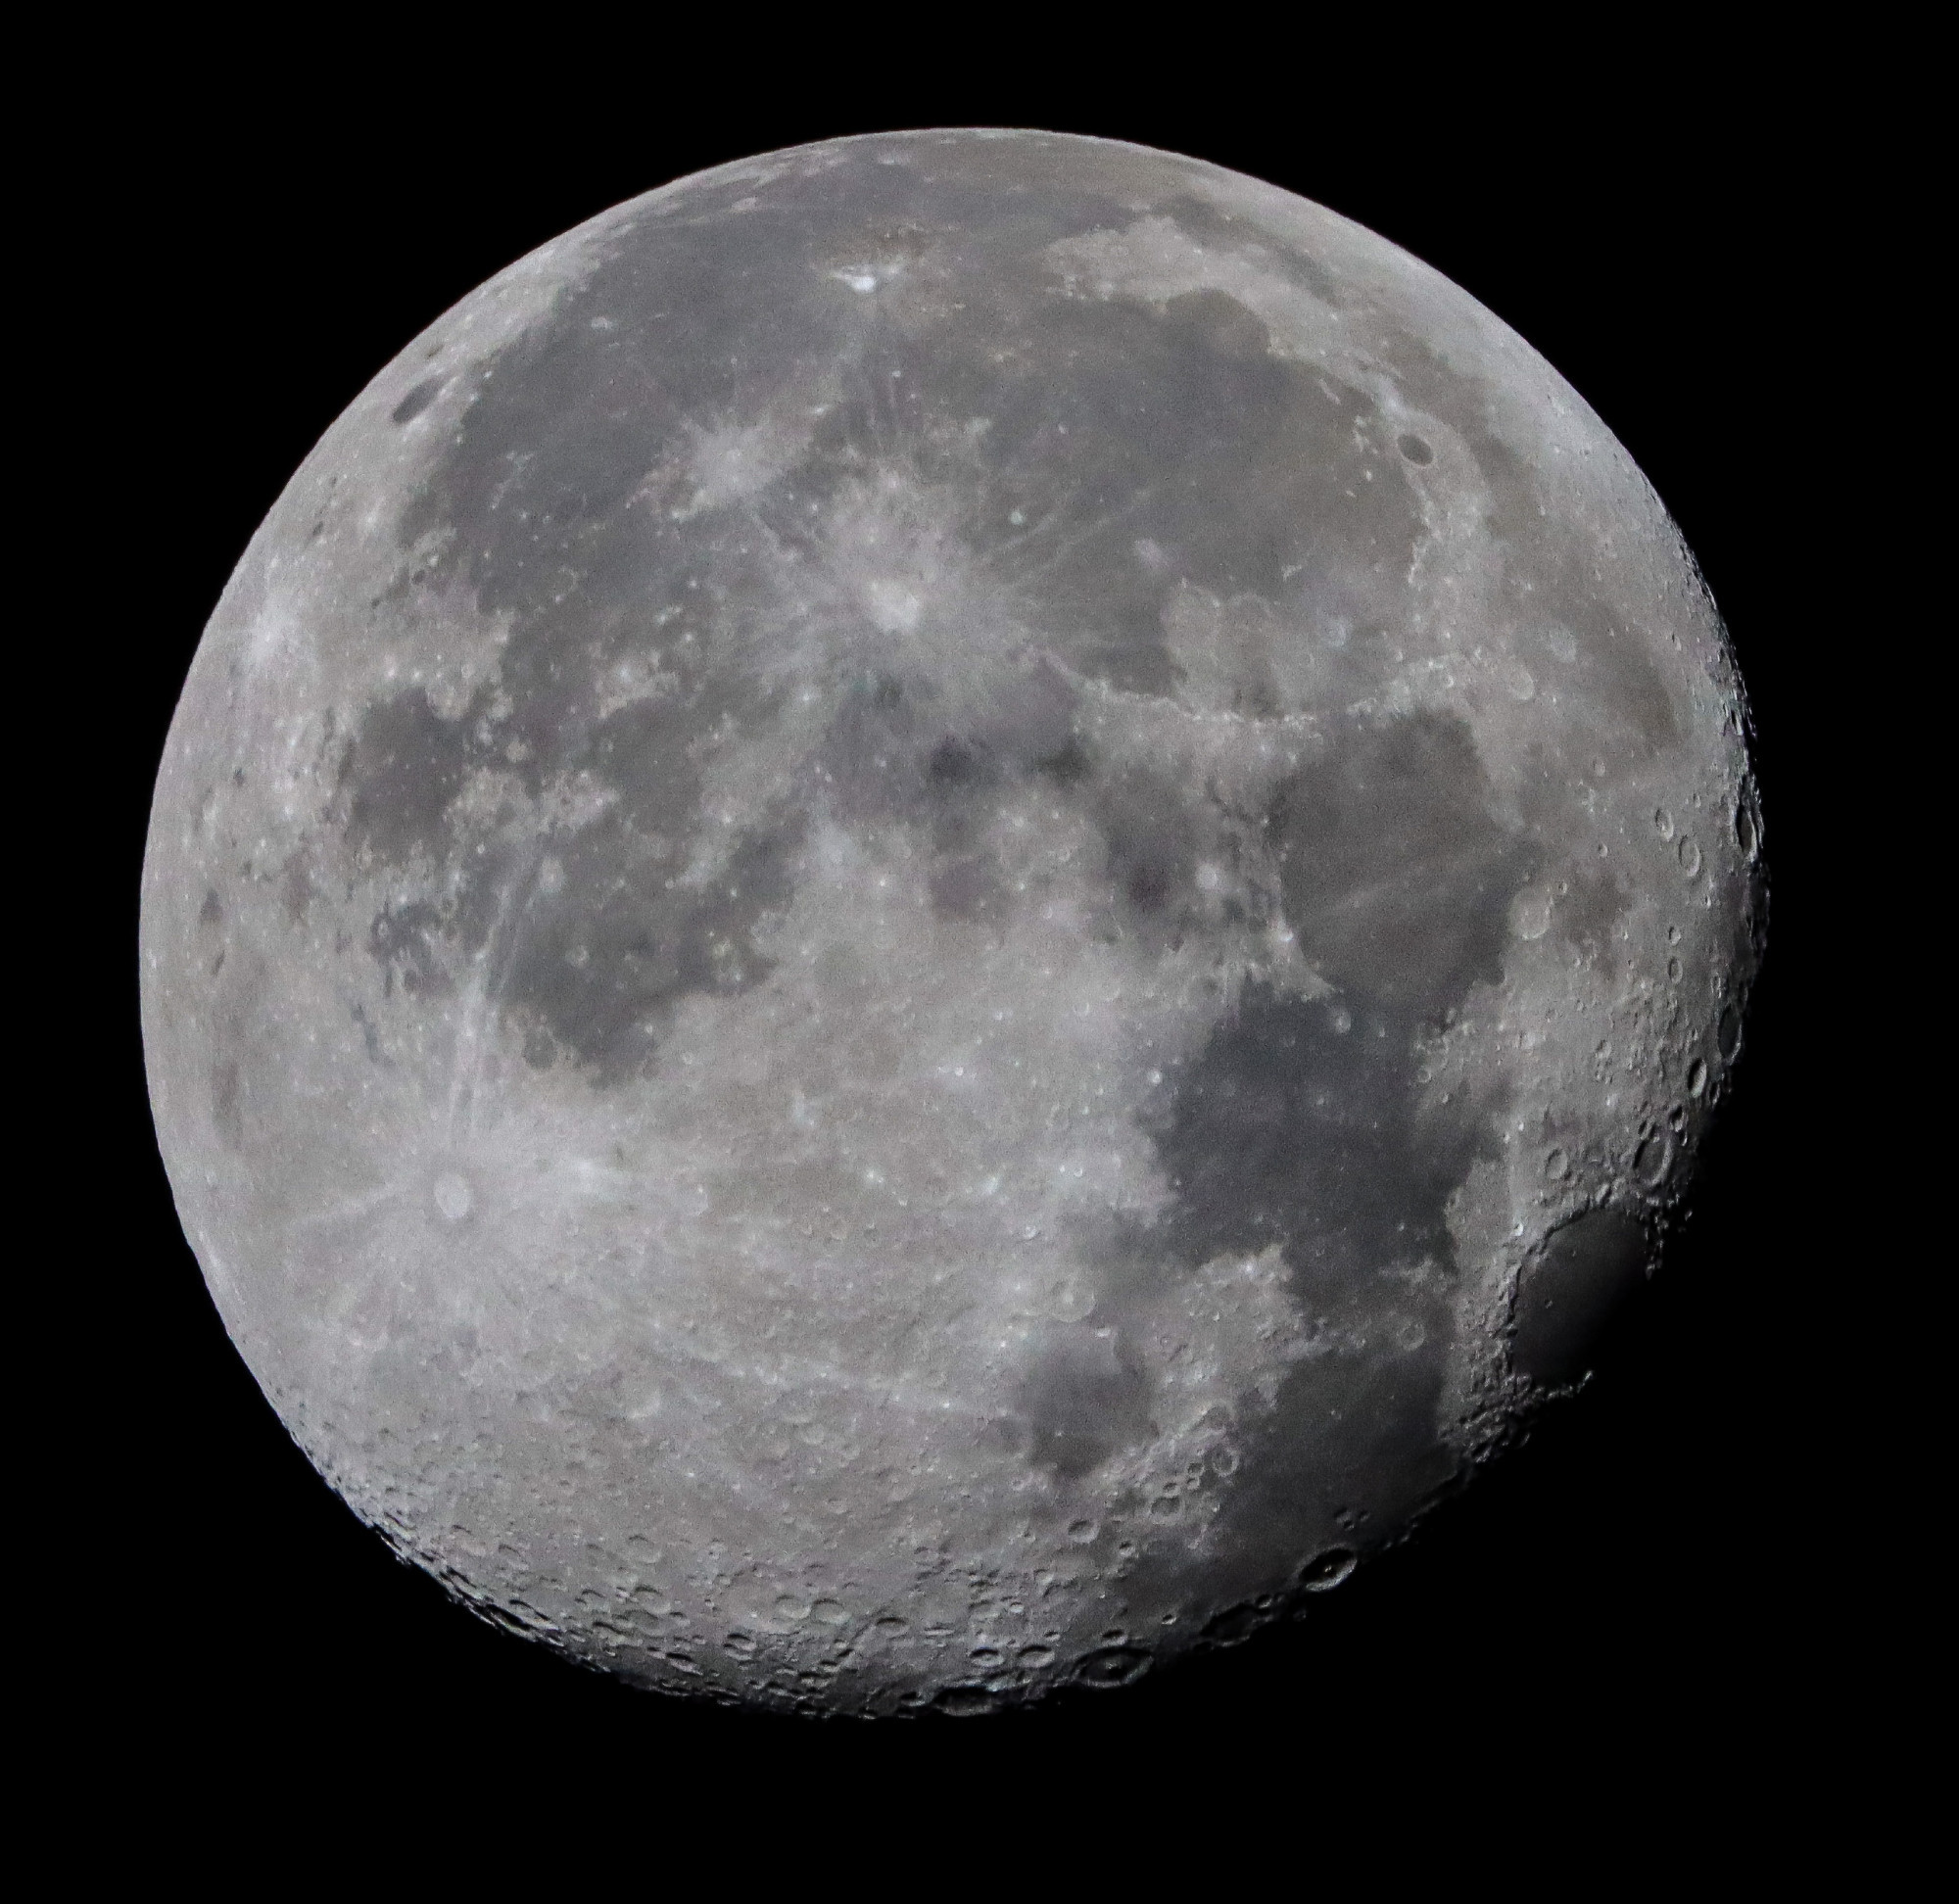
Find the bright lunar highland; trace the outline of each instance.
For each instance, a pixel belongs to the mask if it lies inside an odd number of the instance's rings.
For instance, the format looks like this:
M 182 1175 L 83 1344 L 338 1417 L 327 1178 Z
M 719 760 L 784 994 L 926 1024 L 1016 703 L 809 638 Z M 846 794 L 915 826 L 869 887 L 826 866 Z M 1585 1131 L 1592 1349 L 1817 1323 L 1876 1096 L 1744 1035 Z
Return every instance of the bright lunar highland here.
M 1108 1687 L 1313 1604 L 1586 1375 L 1599 1327 L 1650 1271 L 1737 1049 L 1764 897 L 1741 689 L 1709 595 L 1662 504 L 1593 410 L 1506 325 L 1427 266 L 1329 211 L 1210 164 L 1078 136 L 958 130 L 842 139 L 701 172 L 608 212 L 509 267 L 418 337 L 340 417 L 286 489 L 233 574 L 189 673 L 158 779 L 142 898 L 143 1026 L 157 1126 L 180 1212 L 229 1333 L 294 1437 L 357 1512 L 481 1612 L 643 1686 L 809 1711 L 983 1710 L 1068 1684 Z

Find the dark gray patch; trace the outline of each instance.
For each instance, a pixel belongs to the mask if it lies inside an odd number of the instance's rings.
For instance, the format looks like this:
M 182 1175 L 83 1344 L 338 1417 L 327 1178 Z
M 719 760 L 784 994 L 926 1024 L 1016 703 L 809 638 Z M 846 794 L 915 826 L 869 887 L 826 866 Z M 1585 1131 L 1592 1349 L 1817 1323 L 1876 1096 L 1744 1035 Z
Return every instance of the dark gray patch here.
M 958 800 L 997 784 L 998 773 L 986 750 L 958 737 L 948 736 L 933 748 L 927 764 L 927 781 L 932 793 L 943 799 Z
M 1075 692 L 1044 661 L 999 685 L 961 732 L 947 732 L 939 723 L 940 694 L 930 681 L 868 673 L 847 686 L 818 754 L 818 777 L 837 811 L 847 817 L 898 818 L 927 833 L 934 852 L 929 884 L 933 907 L 942 916 L 970 921 L 998 920 L 1009 906 L 1007 890 L 984 840 L 1005 791 L 1035 777 L 1064 787 L 1077 784 L 1089 772 L 1086 753 L 1073 728 Z
M 214 1128 L 227 1148 L 237 1149 L 243 1142 L 243 1121 L 240 1110 L 240 1071 L 236 1061 L 221 1061 L 213 1068 L 211 1075 L 211 1098 Z
M 1249 247 L 1260 265 L 1306 289 L 1325 303 L 1338 308 L 1347 303 L 1352 291 L 1315 259 L 1289 244 L 1273 245 L 1263 242 L 1255 228 L 1240 216 L 1222 211 L 1207 200 L 1187 193 L 1164 199 L 1155 209 L 1159 214 L 1170 217 L 1180 230 L 1204 247 L 1239 249 Z
M 199 925 L 206 927 L 214 927 L 221 923 L 223 916 L 223 908 L 216 890 L 213 888 L 208 890 L 198 915 Z
M 1149 1415 L 1149 1381 L 1140 1363 L 1128 1355 L 1113 1329 L 1082 1330 L 1047 1351 L 1024 1383 L 1018 1403 L 1032 1431 L 1030 1460 L 1067 1480 L 1087 1475 L 1116 1452 L 1146 1440 L 1154 1430 Z
M 986 771 L 971 743 L 947 733 L 932 709 L 936 696 L 928 683 L 903 681 L 886 673 L 864 673 L 843 684 L 836 706 L 817 754 L 817 772 L 835 810 L 844 819 L 898 818 L 934 830 L 963 805 L 962 794 L 982 783 Z
M 500 964 L 496 989 L 504 1009 L 527 1026 L 526 1039 L 542 1031 L 603 1085 L 637 1073 L 651 1057 L 677 1003 L 690 992 L 729 996 L 760 984 L 774 968 L 754 947 L 750 935 L 763 915 L 788 904 L 793 888 L 793 854 L 801 833 L 801 818 L 788 815 L 776 826 L 742 835 L 720 876 L 696 887 L 676 883 L 686 853 L 674 841 L 650 847 L 624 820 L 597 824 L 565 846 L 563 889 L 554 896 L 533 895 Z
M 1334 1355 L 1296 1366 L 1286 1378 L 1271 1416 L 1261 1424 L 1249 1459 L 1224 1496 L 1216 1533 L 1220 1559 L 1212 1584 L 1256 1583 L 1282 1577 L 1298 1553 L 1339 1539 L 1369 1546 L 1390 1537 L 1459 1480 L 1457 1457 L 1444 1437 L 1438 1417 L 1451 1321 L 1433 1296 L 1390 1308 L 1378 1295 L 1371 1311 L 1354 1303 L 1350 1335 Z M 1418 1349 L 1404 1349 L 1394 1340 L 1395 1309 L 1418 1316 L 1432 1331 Z
M 990 861 L 980 854 L 951 859 L 935 868 L 930 877 L 929 889 L 932 908 L 939 916 L 971 923 L 996 922 L 1008 911 L 1008 899 Z
M 1063 786 L 1073 786 L 1089 777 L 1093 770 L 1093 761 L 1084 743 L 1078 735 L 1072 733 L 1055 752 L 1035 762 L 1035 772 Z
M 978 1430 L 975 1437 L 977 1445 L 1010 1456 L 1027 1452 L 1031 1446 L 1031 1432 L 1027 1423 L 1017 1415 L 998 1415 L 984 1422 Z
M 447 924 L 443 910 L 430 901 L 420 901 L 383 908 L 370 923 L 369 952 L 384 969 L 386 994 L 392 995 L 398 982 L 406 995 L 431 996 L 451 990 L 450 976 L 441 952 Z
M 1094 789 L 1091 806 L 1106 844 L 1106 875 L 1133 928 L 1150 940 L 1168 940 L 1187 919 L 1195 895 L 1196 840 L 1188 790 L 1173 781 L 1137 769 L 1102 780 Z
M 1395 1013 L 1434 1018 L 1476 982 L 1501 980 L 1509 902 L 1534 870 L 1534 850 L 1494 817 L 1489 785 L 1466 725 L 1452 718 L 1424 712 L 1348 733 L 1324 759 L 1300 769 L 1279 785 L 1265 821 L 1279 869 L 1286 916 L 1307 955 L 1335 985 L 1360 991 Z
M 288 923 L 297 926 L 305 924 L 315 892 L 306 853 L 303 849 L 291 856 L 282 870 L 280 884 L 280 902 Z
M 1485 420 L 1465 412 L 1459 379 L 1438 363 L 1439 374 L 1424 383 L 1424 397 L 1462 431 L 1489 497 L 1484 522 L 1491 535 L 1513 554 L 1528 560 L 1545 534 L 1545 518 L 1540 512 L 1542 500 L 1534 469 L 1500 437 L 1490 433 Z M 1433 360 L 1426 345 L 1418 347 L 1418 359 Z
M 1012 675 L 991 692 L 975 735 L 1016 772 L 1046 771 L 1078 743 L 1073 727 L 1077 697 L 1075 690 L 1046 659 Z
M 1461 425 L 1493 499 L 1486 523 L 1505 554 L 1501 594 L 1521 626 L 1537 631 L 1540 644 L 1529 660 L 1542 681 L 1560 683 L 1582 705 L 1608 713 L 1637 756 L 1650 758 L 1683 738 L 1678 711 L 1649 651 L 1650 637 L 1621 620 L 1618 605 L 1601 584 L 1584 539 L 1572 535 L 1563 513 L 1549 507 L 1534 471 L 1506 443 L 1487 433 L 1487 425 L 1464 417 Z M 1554 644 L 1554 628 L 1571 635 L 1577 649 L 1567 660 Z M 1570 772 L 1584 763 L 1559 756 L 1559 771 Z M 1453 405 L 1462 402 L 1459 387 L 1450 394 Z M 1565 814 L 1567 828 L 1581 816 Z M 1563 744 L 1553 729 L 1553 745 Z
M 392 421 L 398 425 L 405 425 L 427 409 L 439 393 L 445 380 L 440 376 L 424 379 L 411 388 L 390 413 Z
M 1509 901 L 1532 870 L 1529 851 L 1491 812 L 1489 789 L 1467 731 L 1457 721 L 1421 714 L 1347 732 L 1324 758 L 1287 778 L 1263 820 L 1291 922 L 1307 953 L 1341 989 L 1340 1011 L 1251 982 L 1194 1061 L 1173 1071 L 1152 1135 L 1174 1197 L 1153 1232 L 1136 1242 L 1175 1265 L 1278 1246 L 1291 1272 L 1291 1291 L 1325 1348 L 1289 1370 L 1269 1415 L 1249 1425 L 1245 1461 L 1221 1494 L 1215 1583 L 1247 1590 L 1285 1575 L 1301 1553 L 1355 1547 L 1399 1524 L 1457 1479 L 1457 1461 L 1437 1419 L 1454 1321 L 1447 1292 L 1456 1272 L 1446 1203 L 1476 1157 L 1502 1154 L 1489 1106 L 1424 1112 L 1417 1089 L 1415 1039 L 1481 980 L 1500 978 Z
M 1168 1114 L 1155 1139 L 1175 1198 L 1152 1238 L 1168 1266 L 1278 1245 L 1291 1271 L 1292 1293 L 1327 1351 L 1292 1367 L 1269 1414 L 1245 1423 L 1244 1462 L 1222 1489 L 1211 1586 L 1247 1592 L 1284 1578 L 1300 1554 L 1392 1522 L 1450 1482 L 1456 1469 L 1436 1419 L 1453 1323 L 1446 1293 L 1455 1268 L 1444 1205 L 1475 1155 L 1495 1149 L 1495 1135 L 1472 1116 L 1451 1123 L 1424 1119 L 1416 1113 L 1410 1020 L 1360 1002 L 1344 1034 L 1325 1008 L 1252 984 L 1196 1061 L 1173 1077 Z
M 1434 460 L 1434 451 L 1421 437 L 1408 432 L 1398 438 L 1397 447 L 1401 454 L 1409 461 L 1418 466 L 1429 466 Z
M 1604 958 L 1611 944 L 1614 928 L 1630 907 L 1630 899 L 1622 883 L 1609 872 L 1602 869 L 1594 873 L 1580 873 L 1569 880 L 1569 891 L 1558 898 L 1556 915 L 1564 942 L 1586 962 L 1596 964 Z
M 1680 716 L 1666 681 L 1652 655 L 1652 638 L 1643 629 L 1624 622 L 1601 604 L 1592 604 L 1591 612 L 1572 617 L 1581 639 L 1577 666 L 1580 692 L 1593 696 L 1630 735 L 1641 757 L 1650 758 L 1679 744 L 1684 736 Z
M 1553 1232 L 1525 1263 L 1515 1296 L 1511 1362 L 1517 1372 L 1547 1387 L 1571 1383 L 1587 1373 L 1601 1343 L 1631 1298 L 1646 1284 L 1650 1246 L 1644 1228 L 1632 1217 L 1612 1208 L 1601 1208 L 1578 1217 Z
M 657 557 L 597 576 L 623 605 L 573 628 L 553 607 L 520 616 L 500 660 L 500 695 L 485 690 L 460 720 L 443 721 L 416 689 L 370 706 L 341 763 L 346 840 L 355 857 L 403 864 L 425 854 L 446 877 L 442 907 L 393 907 L 376 919 L 369 945 L 395 983 L 412 991 L 440 987 L 456 954 L 487 950 L 491 994 L 534 1053 L 544 1046 L 608 1083 L 642 1067 L 679 997 L 687 991 L 739 992 L 768 974 L 747 933 L 762 913 L 787 901 L 800 816 L 766 824 L 737 841 L 724 874 L 697 889 L 680 884 L 698 832 L 702 766 L 718 747 L 764 730 L 776 717 L 768 690 L 742 669 L 713 665 L 685 634 L 702 624 L 698 613 L 662 636 L 656 610 L 681 585 Z M 605 801 L 593 820 L 521 852 L 492 837 L 471 843 L 451 823 L 451 805 L 473 769 L 514 776 L 531 798 L 570 785 Z M 603 715 L 601 697 L 624 672 L 648 680 L 657 664 L 664 690 Z M 564 875 L 549 894 L 539 881 L 541 855 L 549 846 Z
M 611 232 L 595 271 L 560 295 L 550 318 L 474 368 L 460 423 L 398 526 L 404 548 L 430 535 L 442 552 L 403 588 L 468 586 L 482 611 L 509 618 L 500 682 L 509 712 L 443 724 L 414 690 L 370 709 L 346 762 L 348 842 L 358 855 L 455 854 L 442 830 L 470 765 L 517 772 L 530 791 L 581 770 L 621 795 L 618 811 L 566 846 L 561 895 L 526 898 L 523 867 L 468 860 L 448 869 L 459 895 L 450 929 L 476 944 L 515 885 L 517 917 L 497 996 L 575 1061 L 618 1076 L 645 1059 L 660 1017 L 687 988 L 746 983 L 758 970 L 737 919 L 670 892 L 698 818 L 699 767 L 725 720 L 751 734 L 769 713 L 745 658 L 778 614 L 782 551 L 816 559 L 829 504 L 877 467 L 973 500 L 963 533 L 1019 618 L 1042 627 L 1073 664 L 1125 687 L 1163 693 L 1175 684 L 1161 626 L 1166 591 L 1179 583 L 1276 595 L 1304 571 L 1404 572 L 1421 523 L 1404 484 L 1361 481 L 1372 402 L 1272 355 L 1264 325 L 1242 303 L 1213 291 L 1151 306 L 1063 297 L 1044 254 L 1054 240 L 1125 222 L 1138 176 L 1182 188 L 1189 168 L 1147 156 L 1110 165 L 1107 191 L 1067 180 L 1079 151 L 899 143 L 906 165 L 847 153 L 818 174 L 778 179 L 737 219 L 646 207 Z M 932 683 L 876 671 L 849 687 L 812 773 L 840 818 L 902 814 L 931 832 L 933 901 L 946 917 L 988 920 L 1004 901 L 980 843 L 1002 785 L 1030 773 L 1063 789 L 1093 783 L 1065 677 L 1039 662 L 1005 681 L 948 736 Z M 836 391 L 801 458 L 741 509 L 676 513 L 699 420 L 810 415 L 810 364 L 831 366 Z M 1186 901 L 1192 851 L 1173 802 L 1126 785 L 1101 798 L 1113 879 L 1137 931 L 1174 935 Z M 884 254 L 950 259 L 965 295 L 888 320 L 834 277 L 874 235 Z M 598 683 L 652 651 L 681 686 L 657 708 L 598 719 Z M 1112 555 L 1143 536 L 1179 552 L 1174 576 Z M 1210 230 L 1219 217 L 1193 199 L 1185 214 Z M 977 452 L 967 423 L 987 420 Z
M 1165 307 L 1074 300 L 1030 308 L 1023 372 L 984 391 L 987 464 L 1032 526 L 1023 543 L 996 557 L 1003 573 L 1027 572 L 1043 602 L 1042 617 L 1075 666 L 1132 691 L 1167 693 L 1176 675 L 1163 639 L 1162 612 L 1171 591 L 1186 582 L 1227 596 L 1250 592 L 1275 601 L 1289 598 L 1315 573 L 1338 569 L 1402 576 L 1423 525 L 1405 482 L 1363 480 L 1371 401 L 1269 353 L 1266 327 L 1241 302 L 1210 289 L 1171 300 Z M 1127 557 L 1132 544 L 1145 539 L 1177 555 L 1173 569 L 1156 570 Z
M 1422 524 L 1403 484 L 1362 480 L 1370 401 L 1270 354 L 1264 325 L 1242 303 L 1211 290 L 1152 306 L 1058 297 L 1040 246 L 1114 221 L 1119 207 L 1073 192 L 1037 206 L 959 176 L 845 165 L 847 177 L 784 183 L 741 220 L 646 220 L 615 236 L 613 254 L 545 325 L 487 366 L 454 445 L 401 526 L 405 546 L 434 527 L 468 523 L 440 569 L 462 565 L 487 608 L 553 618 L 572 581 L 583 621 L 626 596 L 620 584 L 656 557 L 731 580 L 741 568 L 740 542 L 712 519 L 671 526 L 662 510 L 626 507 L 639 486 L 687 461 L 690 418 L 776 409 L 803 415 L 809 363 L 836 365 L 842 394 L 818 423 L 808 456 L 755 504 L 774 538 L 807 544 L 807 518 L 873 464 L 896 462 L 927 482 L 974 476 L 962 426 L 975 415 L 989 420 L 970 540 L 1007 586 L 1040 596 L 1042 627 L 1060 633 L 1074 662 L 1127 688 L 1162 692 L 1172 681 L 1159 620 L 1168 579 L 1108 558 L 1141 535 L 1179 550 L 1183 576 L 1227 595 L 1251 589 L 1275 596 L 1302 568 L 1353 566 L 1402 574 Z M 902 231 L 950 250 L 963 271 L 961 302 L 885 326 L 823 266 L 861 254 L 884 197 L 904 202 L 904 221 L 877 237 L 883 248 Z
M 461 785 L 471 750 L 468 721 L 446 721 L 437 715 L 419 687 L 371 704 L 342 756 L 338 781 L 347 803 L 345 835 L 356 856 L 367 853 L 395 863 L 419 851 L 441 851 L 444 816 Z
M 1004 884 L 983 841 L 1005 791 L 1033 778 L 1064 788 L 1078 784 L 1089 773 L 1088 755 L 1074 728 L 1075 692 L 1044 659 L 993 686 L 958 733 L 938 726 L 939 693 L 932 683 L 876 676 L 852 686 L 825 740 L 824 776 L 845 811 L 899 817 L 928 833 L 935 852 L 931 885 L 934 906 L 943 916 L 974 920 L 999 917 L 1007 902 Z
M 1528 658 L 1541 681 L 1562 683 L 1575 703 L 1615 716 L 1624 742 L 1639 758 L 1650 758 L 1684 739 L 1687 731 L 1655 658 L 1664 656 L 1664 641 L 1628 619 L 1620 588 L 1597 562 L 1589 537 L 1574 533 L 1570 512 L 1554 493 L 1548 493 L 1529 457 L 1492 432 L 1472 383 L 1437 354 L 1430 340 L 1402 328 L 1390 328 L 1384 343 L 1407 400 L 1450 425 L 1474 458 L 1490 498 L 1485 522 L 1505 557 L 1499 588 L 1504 606 L 1520 626 L 1547 634 L 1553 625 L 1575 636 L 1578 653 L 1567 662 L 1548 643 Z M 1572 731 L 1547 733 L 1554 778 L 1581 766 L 1562 752 Z M 1553 823 L 1568 831 L 1583 824 L 1583 811 L 1562 802 Z M 1590 748 L 1591 741 L 1580 734 L 1574 744 Z
M 1176 1197 L 1162 1233 L 1178 1260 L 1195 1264 L 1229 1250 L 1254 1253 L 1279 1243 L 1308 1296 L 1320 1273 L 1338 1282 L 1449 1250 L 1443 1204 L 1484 1140 L 1472 1127 L 1424 1123 L 1417 1119 L 1410 1022 L 1362 1007 L 1345 1034 L 1336 1029 L 1324 1006 L 1247 984 L 1235 1012 L 1215 1029 L 1199 1059 L 1172 1076 L 1171 1111 L 1155 1143 Z

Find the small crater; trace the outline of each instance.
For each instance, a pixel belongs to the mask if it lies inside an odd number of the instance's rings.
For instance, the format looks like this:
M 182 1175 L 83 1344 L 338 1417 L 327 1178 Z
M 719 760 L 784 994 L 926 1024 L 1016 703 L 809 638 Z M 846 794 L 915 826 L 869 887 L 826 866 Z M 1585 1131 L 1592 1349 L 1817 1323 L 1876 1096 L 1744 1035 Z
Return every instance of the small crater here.
M 441 390 L 444 380 L 440 377 L 431 377 L 420 382 L 411 388 L 391 412 L 391 420 L 398 425 L 406 425 L 427 409 Z
M 1687 1076 L 1687 1085 L 1690 1096 L 1698 1100 L 1704 1093 L 1707 1085 L 1708 1070 L 1705 1060 L 1697 1058 L 1691 1063 Z
M 473 1191 L 467 1179 L 458 1172 L 449 1171 L 438 1175 L 433 1186 L 433 1200 L 440 1214 L 451 1223 L 459 1222 L 469 1214 L 473 1207 Z
M 1397 447 L 1403 456 L 1410 462 L 1418 466 L 1428 466 L 1434 461 L 1434 453 L 1430 445 L 1416 434 L 1409 433 L 1399 437 Z
M 1717 1025 L 1717 1048 L 1724 1063 L 1732 1063 L 1740 1051 L 1742 1039 L 1742 1016 L 1736 1006 L 1730 1004 L 1721 1011 Z
M 1256 1604 L 1248 1601 L 1220 1612 L 1209 1621 L 1201 1631 L 1201 1639 L 1213 1644 L 1225 1647 L 1238 1644 L 1266 1623 L 1266 1616 Z
M 1298 1580 L 1302 1589 L 1311 1592 L 1326 1592 L 1338 1587 L 1351 1577 L 1358 1564 L 1358 1555 L 1350 1548 L 1336 1547 L 1324 1551 L 1306 1563 L 1300 1570 Z
M 1672 1159 L 1671 1137 L 1665 1131 L 1654 1131 L 1642 1142 L 1635 1154 L 1633 1165 L 1634 1175 L 1643 1187 L 1648 1190 L 1657 1189 L 1666 1177 Z
M 975 1717 L 989 1714 L 998 1709 L 999 1697 L 982 1685 L 958 1685 L 943 1689 L 932 1701 L 933 1709 L 950 1717 Z
M 1141 1648 L 1118 1645 L 1100 1648 L 1084 1656 L 1075 1667 L 1074 1677 L 1077 1685 L 1100 1690 L 1116 1688 L 1133 1684 L 1149 1670 L 1152 1656 Z
M 1701 870 L 1702 858 L 1700 847 L 1691 834 L 1681 837 L 1677 851 L 1679 862 L 1686 877 L 1690 880 L 1696 878 Z
M 1759 849 L 1759 829 L 1747 802 L 1744 798 L 1738 804 L 1735 819 L 1735 830 L 1737 842 L 1744 861 L 1751 865 L 1755 862 Z
M 1534 941 L 1543 937 L 1551 925 L 1553 905 L 1550 895 L 1540 889 L 1527 889 L 1518 895 L 1511 907 L 1511 925 L 1516 936 L 1524 941 Z

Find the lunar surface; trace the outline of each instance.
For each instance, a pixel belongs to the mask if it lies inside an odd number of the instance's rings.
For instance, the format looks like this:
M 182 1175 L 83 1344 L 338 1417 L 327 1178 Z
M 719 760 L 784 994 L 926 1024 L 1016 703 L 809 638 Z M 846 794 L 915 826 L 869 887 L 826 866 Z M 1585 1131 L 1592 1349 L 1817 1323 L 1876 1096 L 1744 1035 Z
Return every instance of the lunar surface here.
M 509 267 L 416 338 L 330 428 L 250 544 L 194 659 L 158 779 L 142 903 L 143 1023 L 157 1128 L 183 1220 L 230 1334 L 293 1436 L 357 1512 L 482 1614 L 645 1687 L 803 1711 L 983 1710 L 1068 1684 L 1106 1688 L 1314 1604 L 1587 1375 L 1601 1328 L 1650 1272 L 1737 1051 L 1764 901 L 1741 687 L 1699 573 L 1648 484 L 1577 393 L 1506 326 L 1429 267 L 1326 210 L 1205 163 L 1075 136 L 963 131 L 858 137 L 693 175 L 607 213 Z

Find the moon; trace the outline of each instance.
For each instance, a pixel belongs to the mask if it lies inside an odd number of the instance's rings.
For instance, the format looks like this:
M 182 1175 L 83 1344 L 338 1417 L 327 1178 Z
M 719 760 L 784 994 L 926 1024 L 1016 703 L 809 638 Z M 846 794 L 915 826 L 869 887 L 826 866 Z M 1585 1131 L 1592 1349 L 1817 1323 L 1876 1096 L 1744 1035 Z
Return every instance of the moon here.
M 1711 596 L 1662 503 L 1594 411 L 1519 336 L 1434 270 L 1334 213 L 1216 166 L 1102 139 L 935 130 L 817 143 L 698 173 L 607 212 L 509 267 L 418 336 L 352 404 L 292 479 L 233 573 L 189 672 L 158 777 L 145 864 L 140 961 L 150 1096 L 177 1208 L 230 1336 L 296 1441 L 357 1513 L 479 1614 L 643 1687 L 747 1705 L 848 1714 L 988 1711 L 1070 1686 L 1106 1689 L 1310 1609 L 1587 1379 L 1603 1330 L 1654 1268 L 1738 1053 L 1766 897 L 1744 697 Z

